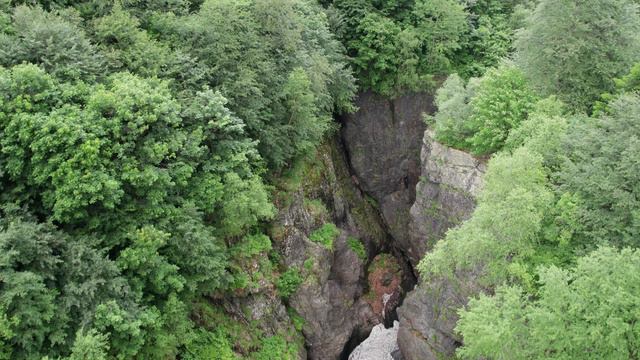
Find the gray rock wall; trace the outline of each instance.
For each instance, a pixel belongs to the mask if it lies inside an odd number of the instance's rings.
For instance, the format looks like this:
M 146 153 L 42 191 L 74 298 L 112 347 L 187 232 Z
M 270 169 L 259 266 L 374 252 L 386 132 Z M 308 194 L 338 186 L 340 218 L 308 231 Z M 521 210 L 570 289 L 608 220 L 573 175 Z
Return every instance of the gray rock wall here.
M 362 189 L 375 200 L 385 222 L 399 249 L 408 249 L 412 247 L 409 230 L 410 216 L 409 211 L 416 198 L 416 186 L 421 172 L 420 159 L 420 152 L 423 134 L 426 127 L 422 119 L 422 113 L 433 113 L 433 99 L 431 95 L 422 93 L 404 95 L 391 100 L 379 95 L 368 92 L 360 94 L 356 102 L 359 109 L 356 113 L 348 115 L 343 119 L 342 138 L 348 154 L 351 169 Z
M 333 141 L 319 149 L 316 158 L 308 163 L 299 176 L 302 180 L 297 189 L 286 191 L 287 197 L 279 206 L 279 215 L 271 234 L 286 266 L 299 269 L 304 281 L 297 290 L 288 300 L 288 306 L 306 320 L 302 329 L 309 359 L 338 360 L 352 337 L 363 338 L 374 326 L 383 320 L 373 312 L 371 306 L 363 298 L 367 285 L 366 270 L 369 260 L 360 259 L 347 243 L 348 237 L 356 238 L 364 244 L 370 257 L 377 253 L 388 239 L 378 212 L 360 191 L 350 173 L 339 141 Z M 309 236 L 316 229 L 328 222 L 334 223 L 340 229 L 340 234 L 334 242 L 332 251 L 310 240 Z M 327 212 L 313 209 L 320 202 Z M 310 207 L 311 202 L 317 204 Z
M 448 229 L 457 225 L 468 218 L 471 214 L 475 206 L 475 199 L 482 186 L 482 177 L 486 169 L 486 162 L 465 152 L 448 147 L 435 141 L 433 131 L 427 129 L 424 133 L 421 154 L 421 176 L 416 188 L 416 199 L 410 209 L 409 236 L 409 245 L 405 252 L 414 266 L 418 263 L 428 249 L 432 248 L 436 241 L 442 238 Z
M 422 150 L 422 174 L 416 189 L 416 200 L 410 211 L 411 217 L 410 226 L 411 246 L 406 252 L 414 264 L 451 228 L 470 217 L 475 207 L 475 199 L 482 186 L 482 182 L 486 167 L 486 162 L 464 152 L 447 147 L 435 141 L 432 131 L 428 130 L 424 134 Z M 425 279 L 408 294 L 398 312 L 400 327 L 398 334 L 398 344 L 405 360 L 435 360 L 453 356 L 456 348 L 461 340 L 453 331 L 457 321 L 457 309 L 465 305 L 468 295 L 478 291 L 476 283 L 477 274 L 473 272 L 458 273 L 454 278 L 432 279 Z

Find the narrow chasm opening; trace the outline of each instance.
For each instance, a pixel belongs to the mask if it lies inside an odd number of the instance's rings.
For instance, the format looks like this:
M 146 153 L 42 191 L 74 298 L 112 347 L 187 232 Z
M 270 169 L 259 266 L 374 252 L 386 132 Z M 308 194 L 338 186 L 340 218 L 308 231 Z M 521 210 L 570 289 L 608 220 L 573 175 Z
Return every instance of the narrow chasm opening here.
M 380 253 L 375 256 L 369 264 L 367 270 L 367 285 L 364 296 L 386 329 L 392 328 L 394 324 L 398 319 L 397 308 L 401 306 L 407 293 L 413 289 L 417 281 L 413 273 L 410 263 L 399 250 L 390 248 L 386 246 Z M 340 356 L 340 360 L 348 360 L 353 351 L 361 344 L 371 336 L 371 329 L 355 328 L 345 346 Z M 393 238 L 389 235 L 390 239 L 387 244 L 393 244 Z
M 353 350 L 365 340 L 369 337 L 371 331 L 363 331 L 357 328 L 358 329 L 354 329 L 340 356 L 340 360 L 348 360 Z
M 406 294 L 414 288 L 417 282 L 416 276 L 410 263 L 409 258 L 394 237 L 379 208 L 375 207 L 385 238 L 376 250 L 376 255 L 369 261 L 366 270 L 363 299 L 368 302 L 378 323 L 383 325 L 385 329 L 393 328 L 394 322 L 398 320 L 397 308 L 401 305 L 405 298 Z M 340 355 L 340 359 L 348 360 L 350 356 L 358 346 L 371 337 L 372 329 L 369 322 L 369 326 L 359 326 L 353 330 Z M 337 137 L 340 149 L 346 161 L 347 168 L 350 176 L 358 180 L 354 182 L 361 194 L 373 198 L 361 185 L 353 166 L 352 161 L 352 156 L 345 142 L 344 133 Z M 346 117 L 336 117 L 344 127 L 347 121 Z M 404 187 L 407 188 L 411 185 L 408 177 L 403 180 Z M 395 114 L 394 105 L 391 101 L 392 114 Z M 372 341 L 378 341 L 377 335 Z M 361 354 L 359 359 L 364 359 Z

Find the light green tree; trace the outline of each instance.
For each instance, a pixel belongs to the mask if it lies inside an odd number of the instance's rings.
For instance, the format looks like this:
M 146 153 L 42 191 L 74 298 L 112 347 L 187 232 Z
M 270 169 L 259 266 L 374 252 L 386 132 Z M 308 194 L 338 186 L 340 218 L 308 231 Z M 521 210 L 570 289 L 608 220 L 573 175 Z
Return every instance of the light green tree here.
M 464 337 L 464 346 L 458 350 L 458 354 L 465 359 L 487 358 L 492 359 L 566 359 L 578 356 L 584 359 L 630 359 L 638 356 L 640 347 L 640 329 L 637 323 L 640 304 L 640 251 L 628 249 L 619 251 L 609 247 L 604 247 L 587 256 L 578 259 L 576 266 L 569 271 L 554 266 L 540 268 L 538 272 L 541 287 L 537 295 L 532 298 L 519 287 L 499 287 L 494 296 L 483 295 L 470 301 L 468 307 L 460 312 L 460 319 L 456 328 Z

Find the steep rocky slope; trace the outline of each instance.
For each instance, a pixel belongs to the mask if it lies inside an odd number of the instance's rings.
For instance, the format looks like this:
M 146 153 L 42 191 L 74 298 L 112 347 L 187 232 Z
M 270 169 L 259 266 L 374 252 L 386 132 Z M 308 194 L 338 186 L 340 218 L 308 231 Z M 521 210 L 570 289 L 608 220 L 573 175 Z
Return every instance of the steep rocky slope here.
M 356 346 L 367 337 L 375 326 L 393 326 L 396 306 L 402 302 L 405 290 L 415 282 L 415 267 L 425 252 L 451 227 L 468 218 L 475 205 L 474 198 L 481 186 L 485 165 L 484 161 L 438 143 L 422 121 L 423 113 L 432 111 L 432 97 L 427 94 L 412 94 L 391 100 L 366 92 L 358 97 L 359 112 L 344 118 L 341 133 L 321 147 L 315 156 L 300 162 L 277 183 L 275 200 L 280 213 L 269 231 L 274 245 L 281 258 L 281 272 L 291 268 L 300 275 L 301 283 L 284 302 L 276 300 L 277 289 L 263 290 L 227 303 L 228 312 L 248 313 L 253 321 L 270 317 L 265 326 L 290 331 L 292 322 L 303 336 L 304 345 L 298 354 L 301 359 L 345 359 Z M 398 311 L 397 343 L 405 359 L 432 359 L 435 348 L 449 354 L 458 341 L 452 333 L 455 315 L 443 317 L 439 309 L 456 309 L 460 289 L 445 281 L 420 285 L 411 291 Z M 329 244 L 316 241 L 316 233 L 327 224 L 335 224 L 336 231 Z M 375 348 L 377 339 L 369 338 L 366 344 Z M 359 251 L 353 243 L 362 244 Z
M 410 259 L 412 264 L 417 264 L 427 250 L 432 247 L 435 242 L 443 237 L 446 231 L 469 217 L 475 205 L 475 197 L 478 193 L 482 185 L 482 176 L 486 170 L 486 162 L 470 155 L 465 152 L 448 147 L 436 141 L 432 130 L 426 130 L 424 134 L 421 153 L 421 176 L 416 188 L 416 199 L 410 210 L 409 235 L 410 239 L 408 247 L 405 252 Z
M 433 112 L 432 97 L 428 94 L 409 94 L 390 101 L 375 94 L 366 93 L 360 95 L 357 101 L 359 111 L 343 119 L 342 135 L 354 179 L 365 193 L 375 199 L 381 214 L 384 226 L 388 229 L 393 247 L 413 269 L 430 247 L 445 234 L 446 230 L 458 224 L 470 216 L 475 206 L 475 198 L 482 185 L 482 179 L 486 166 L 485 161 L 458 150 L 447 147 L 435 141 L 433 132 L 425 129 L 422 114 Z M 451 354 L 458 340 L 452 330 L 455 325 L 455 311 L 460 305 L 466 291 L 473 290 L 473 273 L 459 277 L 470 281 L 454 284 L 445 279 L 427 282 L 411 291 L 398 311 L 399 319 L 398 343 L 405 359 L 434 359 L 437 354 Z
M 357 112 L 344 117 L 343 121 L 342 136 L 348 156 L 350 167 L 362 190 L 376 201 L 385 223 L 397 249 L 402 251 L 412 248 L 409 229 L 410 209 L 416 198 L 416 187 L 420 174 L 420 152 L 423 134 L 426 127 L 422 119 L 422 114 L 433 112 L 432 96 L 424 93 L 407 94 L 394 99 L 389 99 L 373 93 L 363 93 L 356 99 Z M 413 267 L 417 263 L 412 261 Z
M 315 158 L 304 160 L 286 176 L 287 181 L 280 184 L 280 191 L 277 200 L 279 215 L 271 230 L 271 236 L 286 268 L 297 269 L 303 281 L 287 301 L 290 311 L 304 320 L 302 327 L 309 359 L 337 359 L 366 337 L 374 326 L 384 321 L 384 313 L 373 305 L 385 294 L 367 291 L 377 286 L 369 283 L 367 268 L 374 256 L 389 249 L 390 238 L 376 208 L 360 189 L 349 171 L 339 139 L 335 139 L 321 147 Z M 315 233 L 325 225 L 330 223 L 336 225 L 338 231 L 332 240 L 331 246 L 313 241 Z M 394 284 L 401 284 L 401 272 L 390 272 Z M 402 291 L 399 286 L 390 293 Z M 357 243 L 363 246 L 358 254 Z
M 447 147 L 435 141 L 432 131 L 427 130 L 424 135 L 422 150 L 422 174 L 417 187 L 416 200 L 411 209 L 411 247 L 405 252 L 411 257 L 412 263 L 419 260 L 430 247 L 445 234 L 446 230 L 469 218 L 475 206 L 475 198 L 482 186 L 482 178 L 486 169 L 486 161 L 474 157 L 464 152 Z M 455 284 L 453 279 L 426 279 L 407 295 L 402 306 L 398 310 L 400 325 L 398 335 L 398 343 L 405 360 L 430 360 L 440 359 L 442 354 L 452 355 L 460 339 L 453 332 L 457 319 L 456 310 L 463 305 L 468 293 L 475 291 L 475 273 L 469 272 L 464 274 L 457 274 Z

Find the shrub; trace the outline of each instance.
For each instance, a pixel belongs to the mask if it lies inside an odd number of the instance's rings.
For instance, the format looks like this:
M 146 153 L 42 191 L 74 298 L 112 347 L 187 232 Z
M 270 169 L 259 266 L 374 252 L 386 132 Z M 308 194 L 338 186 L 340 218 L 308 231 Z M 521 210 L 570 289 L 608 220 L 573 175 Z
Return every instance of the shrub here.
M 470 151 L 476 155 L 485 155 L 501 150 L 511 130 L 518 127 L 521 122 L 525 120 L 534 107 L 537 99 L 521 71 L 512 65 L 505 64 L 498 68 L 489 70 L 482 78 L 470 79 L 466 87 L 462 79 L 455 74 L 451 75 L 437 92 L 435 100 L 439 110 L 433 117 L 427 117 L 427 121 L 433 121 L 437 140 L 453 147 Z
M 288 270 L 281 274 L 276 282 L 276 286 L 281 297 L 286 299 L 290 297 L 297 289 L 303 280 L 298 270 L 294 268 L 289 268 Z
M 303 317 L 298 314 L 293 308 L 287 308 L 287 311 L 292 323 L 297 331 L 302 331 L 302 329 L 306 321 Z
M 581 359 L 629 359 L 638 354 L 638 330 L 637 321 L 640 304 L 640 251 L 628 249 L 618 251 L 609 247 L 603 247 L 589 255 L 578 259 L 577 264 L 573 269 L 567 270 L 552 266 L 539 268 L 538 273 L 541 287 L 537 297 L 533 299 L 516 286 L 503 286 L 498 288 L 494 296 L 483 295 L 470 301 L 468 309 L 463 309 L 456 329 L 464 336 L 464 346 L 457 351 L 461 357 L 467 359 L 489 358 L 494 359 L 540 359 L 544 358 L 567 359 L 582 353 Z
M 632 0 L 607 0 L 589 1 L 587 7 L 583 1 L 573 0 L 560 1 L 550 0 L 538 1 L 536 9 L 528 18 L 527 25 L 518 35 L 515 45 L 517 52 L 517 61 L 535 87 L 544 96 L 555 94 L 572 109 L 580 111 L 589 110 L 595 100 L 604 92 L 609 92 L 615 89 L 614 78 L 624 74 L 640 55 L 640 43 L 637 39 L 640 28 L 637 3 Z
M 275 335 L 267 338 L 262 342 L 262 346 L 260 350 L 253 354 L 252 358 L 256 360 L 271 360 L 275 359 L 290 360 L 297 358 L 297 352 L 295 347 L 290 347 L 282 336 Z
M 354 237 L 350 237 L 347 239 L 347 243 L 349 247 L 362 261 L 366 261 L 367 259 L 367 252 L 362 242 Z
M 319 228 L 312 232 L 308 239 L 314 242 L 319 243 L 329 250 L 333 250 L 333 243 L 334 241 L 340 233 L 340 231 L 337 226 L 332 223 L 328 223 L 323 225 Z
M 233 353 L 227 332 L 224 327 L 218 326 L 212 331 L 201 330 L 197 331 L 190 342 L 186 345 L 186 351 L 183 355 L 184 360 L 197 360 L 201 359 L 222 360 L 230 360 L 237 359 L 237 356 Z
M 272 248 L 271 241 L 269 237 L 263 234 L 258 234 L 248 235 L 237 245 L 232 249 L 232 254 L 242 257 L 251 257 L 257 255 L 261 253 L 270 251 Z
M 495 152 L 501 149 L 511 129 L 516 128 L 521 122 L 527 118 L 528 114 L 533 108 L 537 99 L 521 71 L 513 66 L 505 65 L 497 69 L 490 70 L 482 79 L 470 103 L 472 110 L 472 114 L 468 120 L 470 131 L 474 134 L 467 140 L 469 149 L 476 155 L 483 155 Z

